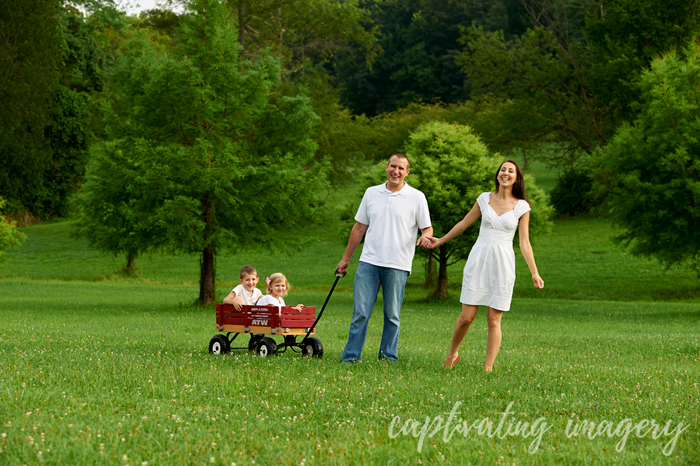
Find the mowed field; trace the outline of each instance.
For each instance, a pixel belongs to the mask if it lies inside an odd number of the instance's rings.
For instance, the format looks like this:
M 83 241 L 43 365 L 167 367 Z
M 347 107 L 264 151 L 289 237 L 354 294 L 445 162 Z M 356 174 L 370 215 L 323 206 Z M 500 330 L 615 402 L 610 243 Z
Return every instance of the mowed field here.
M 138 276 L 128 278 L 119 273 L 124 261 L 89 250 L 84 242 L 70 238 L 69 221 L 24 228 L 28 239 L 0 268 L 0 464 L 160 465 L 393 464 L 700 464 L 700 311 L 698 277 L 686 267 L 667 270 L 650 260 L 632 257 L 609 239 L 615 230 L 603 219 L 556 220 L 552 234 L 532 241 L 546 289 L 534 290 L 520 255 L 513 310 L 503 318 L 503 344 L 493 374 L 482 373 L 486 338 L 486 313 L 480 312 L 461 349 L 462 361 L 453 371 L 441 368 L 459 307 L 460 263 L 451 267 L 452 298 L 444 303 L 426 299 L 423 259 L 416 259 L 403 308 L 398 364 L 376 361 L 382 323 L 380 300 L 372 320 L 362 362 L 349 365 L 339 363 L 352 311 L 352 271 L 341 280 L 316 331 L 324 347 L 323 359 L 305 359 L 293 353 L 262 359 L 242 350 L 225 356 L 211 356 L 206 348 L 215 331 L 214 308 L 193 305 L 198 293 L 198 259 L 194 256 L 147 255 L 137 260 Z M 291 253 L 244 251 L 217 258 L 218 295 L 221 299 L 236 283 L 241 265 L 256 265 L 262 277 L 281 270 L 293 284 L 287 303 L 321 306 L 333 282 L 333 271 L 345 247 L 337 241 L 325 241 Z

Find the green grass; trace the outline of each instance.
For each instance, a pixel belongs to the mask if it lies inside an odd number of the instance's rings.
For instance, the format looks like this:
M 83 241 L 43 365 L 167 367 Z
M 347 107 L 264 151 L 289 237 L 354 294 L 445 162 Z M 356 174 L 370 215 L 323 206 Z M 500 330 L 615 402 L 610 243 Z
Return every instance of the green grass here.
M 461 350 L 463 361 L 452 371 L 440 368 L 459 304 L 405 303 L 398 364 L 374 361 L 381 333 L 381 318 L 372 319 L 363 362 L 351 365 L 338 364 L 352 307 L 347 292 L 334 297 L 317 331 L 326 351 L 323 360 L 307 360 L 291 353 L 262 360 L 244 352 L 222 357 L 209 356 L 205 346 L 215 330 L 212 309 L 181 305 L 193 290 L 186 286 L 158 286 L 124 283 L 6 280 L 0 282 L 0 432 L 7 435 L 0 443 L 2 464 L 341 464 L 505 464 L 696 464 L 700 456 L 698 428 L 700 341 L 696 330 L 700 314 L 696 305 L 681 303 L 632 303 L 515 299 L 515 311 L 504 316 L 504 339 L 495 374 L 482 373 L 486 330 L 485 316 L 479 315 Z M 393 418 L 400 416 L 394 435 L 408 418 L 423 421 L 450 412 L 458 401 L 461 405 L 457 420 L 473 423 L 487 417 L 497 423 L 511 401 L 512 419 L 531 422 L 542 416 L 549 426 L 535 455 L 526 452 L 533 439 L 519 436 L 458 435 L 445 443 L 441 433 L 425 438 L 421 453 L 414 435 L 388 436 Z M 625 419 L 689 424 L 669 458 L 661 453 L 671 437 L 630 438 L 621 453 L 613 451 L 620 437 L 566 438 L 566 420 L 612 421 L 616 425 Z M 325 292 L 302 292 L 298 297 L 311 304 L 322 303 Z
M 652 260 L 634 257 L 610 240 L 612 229 L 606 221 L 593 219 L 557 220 L 551 235 L 532 240 L 545 289 L 534 291 L 523 259 L 516 253 L 518 274 L 512 310 L 503 318 L 503 343 L 494 374 L 483 374 L 487 321 L 481 311 L 461 349 L 462 361 L 453 371 L 441 368 L 459 307 L 457 299 L 463 262 L 450 268 L 451 300 L 442 303 L 427 301 L 422 260 L 416 260 L 404 303 L 398 364 L 375 361 L 383 325 L 379 305 L 371 322 L 362 362 L 351 365 L 338 364 L 352 312 L 352 273 L 341 281 L 316 332 L 324 347 L 324 359 L 307 360 L 293 353 L 265 359 L 241 351 L 222 357 L 209 356 L 206 345 L 215 333 L 213 308 L 191 305 L 198 293 L 198 257 L 149 254 L 137 259 L 138 277 L 121 276 L 122 261 L 90 250 L 83 241 L 70 239 L 68 221 L 22 229 L 29 239 L 21 248 L 8 251 L 8 259 L 0 268 L 0 411 L 0 465 L 44 464 L 123 465 L 432 464 L 699 464 L 700 460 L 700 338 L 697 276 L 688 268 L 665 270 Z M 345 247 L 338 242 L 326 241 L 293 252 L 242 251 L 216 259 L 219 297 L 231 290 L 241 265 L 255 265 L 262 276 L 282 270 L 293 284 L 288 301 L 321 306 L 334 279 L 333 271 Z M 536 454 L 528 452 L 534 436 L 508 435 L 498 438 L 472 431 L 467 437 L 457 432 L 447 442 L 441 431 L 421 439 L 398 432 L 407 420 L 417 420 L 416 436 L 426 421 L 448 413 L 460 402 L 457 421 L 478 422 L 489 417 L 496 425 L 512 401 L 508 422 L 544 420 L 547 427 Z M 645 420 L 687 426 L 669 457 L 662 453 L 672 436 L 630 436 L 622 452 L 614 450 L 621 436 L 566 437 L 566 423 L 612 421 L 613 429 L 626 419 L 635 424 Z
M 535 290 L 532 286 L 528 269 L 520 254 L 516 252 L 517 274 L 514 296 L 584 300 L 678 300 L 696 302 L 700 299 L 700 287 L 696 273 L 688 267 L 677 267 L 667 270 L 654 260 L 633 256 L 610 239 L 615 233 L 608 221 L 597 219 L 556 220 L 551 234 L 532 240 L 539 271 L 546 283 L 544 290 Z M 29 237 L 21 247 L 7 250 L 8 261 L 0 265 L 0 275 L 9 278 L 80 280 L 121 282 L 139 284 L 197 286 L 199 277 L 199 258 L 194 255 L 145 254 L 137 259 L 138 277 L 128 278 L 119 273 L 125 260 L 101 254 L 88 248 L 85 241 L 70 238 L 71 222 L 61 222 L 21 229 Z M 340 242 L 324 241 L 296 251 L 242 251 L 236 254 L 220 254 L 217 259 L 217 283 L 220 300 L 238 283 L 238 272 L 243 265 L 251 264 L 257 268 L 261 278 L 279 271 L 285 273 L 292 285 L 292 299 L 296 291 L 320 291 L 329 289 L 334 279 L 333 272 L 345 248 Z M 421 286 L 425 279 L 424 260 L 416 258 L 413 273 L 409 278 L 408 296 L 413 299 L 421 299 L 429 294 Z M 448 268 L 453 294 L 458 295 L 464 261 Z M 338 283 L 339 292 L 352 291 L 352 277 Z M 357 264 L 358 250 L 348 273 L 351 277 Z M 198 292 L 193 290 L 190 301 L 196 300 Z

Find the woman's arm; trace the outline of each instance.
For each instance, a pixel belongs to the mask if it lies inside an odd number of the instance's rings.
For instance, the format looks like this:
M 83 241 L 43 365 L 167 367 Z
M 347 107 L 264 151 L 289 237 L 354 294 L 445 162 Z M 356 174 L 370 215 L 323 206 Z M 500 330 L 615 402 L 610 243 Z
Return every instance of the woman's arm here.
M 480 207 L 476 201 L 469 213 L 459 222 L 442 238 L 430 238 L 431 243 L 430 248 L 434 248 L 447 242 L 454 238 L 463 232 L 481 216 Z
M 519 222 L 519 240 L 521 252 L 530 270 L 535 288 L 543 288 L 544 284 L 543 280 L 539 275 L 535 261 L 533 252 L 529 238 L 529 220 L 530 212 L 527 212 L 521 216 Z

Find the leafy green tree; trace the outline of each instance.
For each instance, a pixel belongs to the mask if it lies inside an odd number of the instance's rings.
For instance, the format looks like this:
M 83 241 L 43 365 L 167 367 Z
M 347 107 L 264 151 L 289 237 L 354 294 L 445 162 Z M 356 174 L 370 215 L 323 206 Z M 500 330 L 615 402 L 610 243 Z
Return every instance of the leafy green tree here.
M 7 211 L 23 211 L 32 206 L 38 191 L 44 187 L 44 173 L 50 162 L 50 155 L 44 135 L 44 127 L 51 121 L 52 97 L 57 84 L 62 44 L 59 20 L 60 3 L 56 0 L 40 0 L 29 2 L 22 0 L 8 0 L 0 3 L 0 130 L 2 134 L 0 142 L 0 193 L 8 202 Z
M 60 1 L 18 2 L 4 2 L 0 8 L 0 97 L 0 122 L 3 132 L 0 148 L 3 163 L 0 167 L 0 192 L 8 199 L 8 210 L 17 213 L 26 213 L 39 218 L 65 214 L 69 196 L 75 192 L 85 168 L 87 147 L 90 139 L 90 96 L 102 90 L 102 52 L 91 35 L 81 14 L 70 6 L 63 6 Z
M 697 1 L 631 0 L 612 0 L 600 3 L 589 0 L 558 1 L 542 0 L 523 0 L 524 8 L 533 27 L 523 34 L 510 40 L 502 34 L 474 26 L 465 30 L 462 40 L 466 46 L 458 59 L 467 77 L 473 84 L 473 96 L 488 94 L 509 103 L 495 116 L 505 120 L 511 145 L 533 141 L 562 143 L 563 155 L 556 157 L 547 157 L 547 161 L 563 169 L 571 170 L 590 161 L 590 155 L 598 148 L 606 145 L 622 121 L 633 117 L 632 103 L 636 100 L 636 89 L 632 84 L 642 71 L 648 67 L 653 57 L 676 47 L 697 36 L 700 25 Z
M 607 103 L 614 119 L 631 121 L 636 114 L 632 104 L 639 99 L 639 89 L 635 82 L 642 72 L 648 69 L 653 59 L 669 51 L 681 49 L 700 32 L 700 0 L 611 0 L 600 3 L 589 9 L 582 32 L 590 45 L 593 59 L 590 64 L 591 85 L 597 98 Z
M 40 206 L 40 211 L 45 215 L 53 214 L 62 216 L 66 214 L 70 197 L 77 191 L 87 164 L 87 152 L 91 137 L 90 101 L 94 96 L 102 91 L 104 83 L 102 73 L 104 62 L 104 54 L 93 37 L 82 15 L 74 9 L 65 8 L 61 11 L 60 22 L 63 45 L 63 65 L 60 69 L 59 80 L 54 92 L 52 110 L 50 114 L 52 121 L 46 126 L 44 133 L 51 159 L 44 172 L 44 182 L 36 197 L 35 205 Z
M 368 61 L 364 50 L 358 47 L 351 47 L 338 52 L 337 59 L 333 61 L 334 73 L 343 92 L 341 102 L 357 114 L 375 115 L 394 111 L 414 102 L 427 103 L 438 101 L 445 103 L 453 103 L 466 100 L 470 93 L 470 83 L 466 80 L 455 60 L 459 52 L 460 29 L 475 22 L 487 30 L 505 30 L 508 38 L 512 33 L 519 34 L 526 28 L 522 20 L 522 8 L 517 0 L 365 0 L 359 4 L 368 11 L 370 20 L 365 27 L 377 31 L 379 44 L 383 52 L 374 60 Z
M 558 214 L 575 216 L 587 213 L 593 208 L 596 203 L 592 198 L 593 176 L 590 169 L 570 169 L 561 173 L 557 184 L 550 193 L 551 203 Z
M 283 96 L 278 90 L 280 83 L 280 62 L 262 54 L 252 63 L 241 59 L 235 24 L 221 2 L 201 0 L 191 4 L 178 33 L 179 45 L 172 54 L 157 54 L 150 42 L 142 40 L 116 65 L 113 78 L 118 92 L 107 127 L 114 140 L 103 144 L 104 157 L 114 154 L 124 170 L 117 178 L 133 180 L 126 183 L 124 192 L 105 207 L 114 211 L 114 226 L 124 219 L 125 226 L 113 229 L 114 234 L 135 235 L 135 247 L 119 246 L 127 253 L 147 247 L 159 247 L 176 252 L 201 254 L 199 303 L 211 303 L 215 297 L 215 256 L 219 252 L 253 246 L 289 246 L 302 241 L 292 231 L 316 220 L 321 203 L 317 193 L 326 187 L 326 166 L 314 161 L 315 144 L 311 138 L 311 130 L 318 120 L 305 96 Z M 91 172 L 87 188 L 112 181 L 107 169 Z M 83 204 L 98 207 L 85 209 L 81 222 L 100 214 L 100 199 Z M 102 195 L 95 189 L 84 193 L 85 198 Z
M 331 57 L 341 48 L 351 43 L 360 48 L 368 55 L 367 59 L 370 63 L 377 52 L 374 33 L 362 27 L 362 23 L 367 21 L 365 10 L 358 7 L 357 0 L 342 1 L 326 0 L 227 0 L 226 3 L 232 16 L 236 20 L 239 35 L 238 39 L 244 55 L 251 58 L 266 50 L 283 59 L 283 63 L 291 73 L 303 72 L 308 57 L 313 57 L 315 62 L 326 60 Z
M 26 239 L 25 235 L 16 229 L 16 222 L 12 222 L 7 220 L 4 215 L 0 214 L 0 263 L 6 259 L 4 255 L 4 250 L 10 247 L 17 246 Z M 0 212 L 4 206 L 6 201 L 0 197 Z
M 75 223 L 74 235 L 87 239 L 91 247 L 115 255 L 126 254 L 127 261 L 123 271 L 128 275 L 135 274 L 135 258 L 142 253 L 157 250 L 159 246 L 163 246 L 167 233 L 164 223 L 153 223 L 151 216 L 163 199 L 163 191 L 150 192 L 151 184 L 142 175 L 144 164 L 149 162 L 148 149 L 140 140 L 126 152 L 121 150 L 123 140 L 105 142 L 93 145 L 90 152 L 90 159 L 85 180 L 79 193 L 74 198 L 75 217 L 79 220 Z
M 432 224 L 435 236 L 443 236 L 468 213 L 481 193 L 494 190 L 494 176 L 503 159 L 488 153 L 488 149 L 468 126 L 438 122 L 423 124 L 411 134 L 406 146 L 406 153 L 411 161 L 411 184 L 425 194 L 430 208 Z M 452 241 L 429 252 L 439 265 L 437 286 L 433 295 L 439 299 L 448 299 L 448 281 L 447 270 L 449 266 L 466 258 L 478 236 L 479 229 L 474 225 Z M 534 237 L 551 228 L 548 220 L 551 210 L 547 203 L 547 198 L 543 191 L 538 189 L 531 178 L 526 177 L 527 192 L 533 206 L 530 222 L 530 235 Z
M 316 160 L 325 161 L 333 167 L 333 175 L 329 180 L 334 186 L 338 186 L 356 183 L 364 168 L 364 162 L 373 156 L 377 148 L 374 144 L 376 132 L 372 126 L 370 120 L 363 116 L 355 116 L 345 107 L 339 104 L 338 91 L 329 84 L 330 76 L 325 70 L 316 68 L 311 72 L 307 73 L 304 79 L 305 89 L 311 101 L 315 113 L 319 116 L 320 121 L 312 137 L 318 146 L 316 153 Z M 287 82 L 285 86 L 291 94 L 298 92 L 296 86 Z
M 227 0 L 226 4 L 238 27 L 242 55 L 252 59 L 263 53 L 272 54 L 282 60 L 281 76 L 285 88 L 284 92 L 295 95 L 302 87 L 310 98 L 315 112 L 321 119 L 313 137 L 318 145 L 316 160 L 327 160 L 332 164 L 335 176 L 330 179 L 335 185 L 354 178 L 364 157 L 358 143 L 362 138 L 364 121 L 356 121 L 347 109 L 338 104 L 338 92 L 331 83 L 331 75 L 325 67 L 336 54 L 352 45 L 362 50 L 366 62 L 371 62 L 378 52 L 375 33 L 371 27 L 366 30 L 362 25 L 368 21 L 366 12 L 358 6 L 357 0 L 342 1 L 330 0 Z
M 700 130 L 700 47 L 695 43 L 683 54 L 670 52 L 652 62 L 651 69 L 643 73 L 638 83 L 641 99 L 637 104 L 638 115 L 632 124 L 622 126 L 612 141 L 598 157 L 602 174 L 599 178 L 599 190 L 606 192 L 611 215 L 624 232 L 619 239 L 631 245 L 633 253 L 657 258 L 667 265 L 688 261 L 698 269 L 700 254 L 700 233 L 697 227 L 700 223 L 700 143 L 697 138 Z
M 575 154 L 577 149 L 589 154 L 599 145 L 604 143 L 607 135 L 605 126 L 606 108 L 593 98 L 586 76 L 577 71 L 580 67 L 578 61 L 570 60 L 570 55 L 559 47 L 556 36 L 543 28 L 529 30 L 522 36 L 506 42 L 501 32 L 489 33 L 477 27 L 467 29 L 463 39 L 467 46 L 458 60 L 469 79 L 473 82 L 476 94 L 487 94 L 511 102 L 499 116 L 507 119 L 511 129 L 509 133 L 512 145 L 533 139 L 570 142 L 569 151 Z

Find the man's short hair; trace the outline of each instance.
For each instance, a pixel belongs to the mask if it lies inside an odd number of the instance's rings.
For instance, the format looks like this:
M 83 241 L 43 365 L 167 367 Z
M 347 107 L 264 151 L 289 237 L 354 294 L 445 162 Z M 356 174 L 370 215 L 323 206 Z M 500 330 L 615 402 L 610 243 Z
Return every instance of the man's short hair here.
M 255 268 L 251 266 L 244 266 L 240 271 L 240 279 L 242 279 L 247 275 L 256 275 L 257 277 L 257 272 Z
M 410 167 L 410 162 L 408 158 L 405 154 L 399 153 L 395 153 L 397 154 L 393 154 L 390 158 L 389 160 L 390 162 L 391 158 L 396 157 L 401 159 L 405 159 L 409 169 Z

